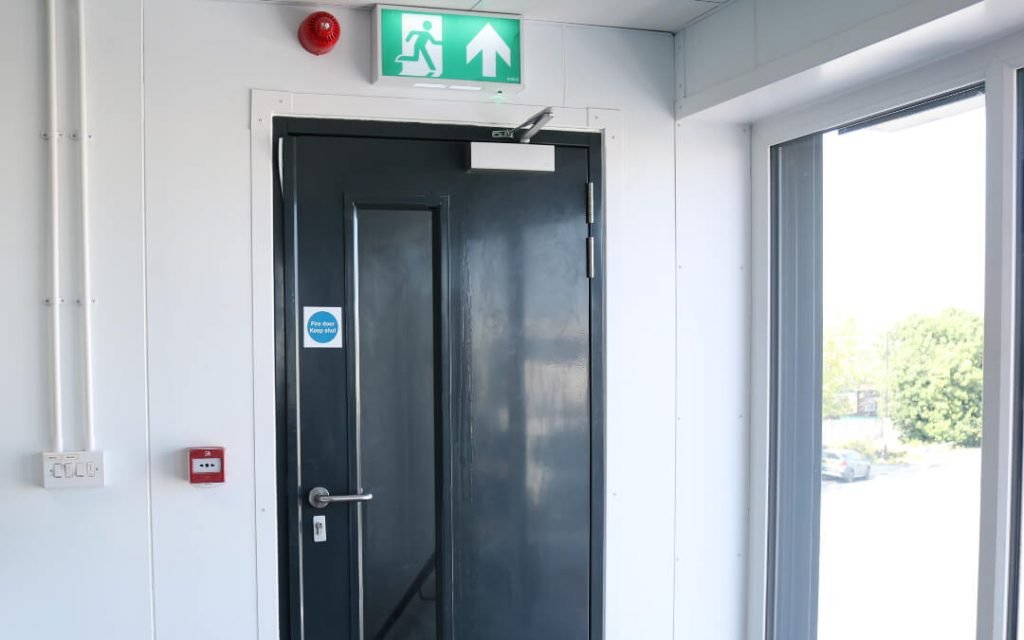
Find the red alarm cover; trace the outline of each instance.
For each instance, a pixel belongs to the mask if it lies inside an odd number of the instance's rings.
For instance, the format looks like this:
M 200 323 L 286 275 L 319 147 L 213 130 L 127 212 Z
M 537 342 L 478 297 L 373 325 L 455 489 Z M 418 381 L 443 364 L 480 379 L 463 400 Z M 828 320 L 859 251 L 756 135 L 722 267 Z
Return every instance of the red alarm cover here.
M 337 43 L 340 37 L 340 25 L 338 21 L 332 14 L 322 11 L 311 13 L 301 24 L 298 33 L 300 43 L 306 50 L 315 55 L 322 55 L 331 51 Z
M 189 481 L 193 484 L 212 484 L 225 482 L 225 451 L 223 447 L 198 447 L 188 449 L 189 475 Z

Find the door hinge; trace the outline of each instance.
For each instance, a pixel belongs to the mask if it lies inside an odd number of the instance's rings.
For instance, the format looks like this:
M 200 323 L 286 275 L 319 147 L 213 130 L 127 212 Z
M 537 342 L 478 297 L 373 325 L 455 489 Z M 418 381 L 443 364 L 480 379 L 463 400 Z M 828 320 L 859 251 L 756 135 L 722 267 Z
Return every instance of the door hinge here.
M 594 186 L 594 182 L 587 182 L 587 223 L 592 225 L 595 221 L 595 207 Z
M 593 279 L 595 276 L 596 266 L 595 243 L 595 239 L 592 235 L 587 238 L 587 248 L 586 255 L 587 263 L 586 270 L 588 279 Z

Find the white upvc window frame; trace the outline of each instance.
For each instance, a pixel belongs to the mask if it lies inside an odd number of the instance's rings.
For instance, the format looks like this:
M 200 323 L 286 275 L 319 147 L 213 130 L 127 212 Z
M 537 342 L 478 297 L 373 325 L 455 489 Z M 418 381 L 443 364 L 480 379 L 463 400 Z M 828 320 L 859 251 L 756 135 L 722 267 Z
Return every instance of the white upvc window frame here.
M 1017 200 L 1017 71 L 1024 67 L 1024 32 L 903 73 L 803 109 L 765 118 L 753 124 L 751 138 L 751 261 L 749 559 L 748 571 L 747 640 L 765 640 L 767 623 L 770 465 L 769 459 L 772 344 L 771 165 L 770 150 L 775 145 L 854 122 L 898 106 L 915 103 L 958 88 L 984 82 L 986 87 L 987 135 L 985 326 L 985 346 L 978 607 L 977 640 L 1013 640 L 1005 622 L 1017 585 L 1011 584 L 1012 545 L 1020 544 L 1013 536 L 1011 520 L 1015 490 L 1012 485 L 1015 442 L 1015 351 L 1018 347 L 1015 320 L 1018 287 L 1016 282 L 1018 205 Z

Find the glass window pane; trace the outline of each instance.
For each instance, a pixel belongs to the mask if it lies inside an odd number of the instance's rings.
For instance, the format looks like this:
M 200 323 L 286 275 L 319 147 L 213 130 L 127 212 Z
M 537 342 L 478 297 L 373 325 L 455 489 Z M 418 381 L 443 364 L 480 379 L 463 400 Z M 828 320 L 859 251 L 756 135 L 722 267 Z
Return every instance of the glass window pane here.
M 979 96 L 846 133 L 828 133 L 823 138 L 822 367 L 822 440 L 818 596 L 818 640 L 929 638 L 933 640 L 961 640 L 975 636 L 978 558 L 985 245 L 985 98 Z
M 436 465 L 435 382 L 434 269 L 432 211 L 420 209 L 402 210 L 372 210 L 358 215 L 357 258 L 358 276 L 360 437 L 364 488 L 375 496 L 365 507 L 364 566 L 364 638 L 396 640 L 431 640 L 436 637 L 438 596 L 437 581 L 435 471 Z

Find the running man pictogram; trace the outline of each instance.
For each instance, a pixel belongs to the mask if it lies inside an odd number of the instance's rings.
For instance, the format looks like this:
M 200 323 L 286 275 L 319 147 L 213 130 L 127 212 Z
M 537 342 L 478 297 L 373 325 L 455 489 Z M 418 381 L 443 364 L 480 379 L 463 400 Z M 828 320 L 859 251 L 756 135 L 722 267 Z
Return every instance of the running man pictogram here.
M 414 39 L 413 46 L 413 53 L 410 55 L 401 55 L 396 58 L 396 62 L 416 62 L 423 61 L 427 66 L 431 75 L 435 74 L 437 70 L 433 59 L 427 48 L 428 43 L 441 46 L 441 42 L 436 39 L 431 33 L 433 26 L 429 20 L 424 20 L 422 24 L 422 30 L 415 30 L 409 31 L 404 40 L 407 43 Z

